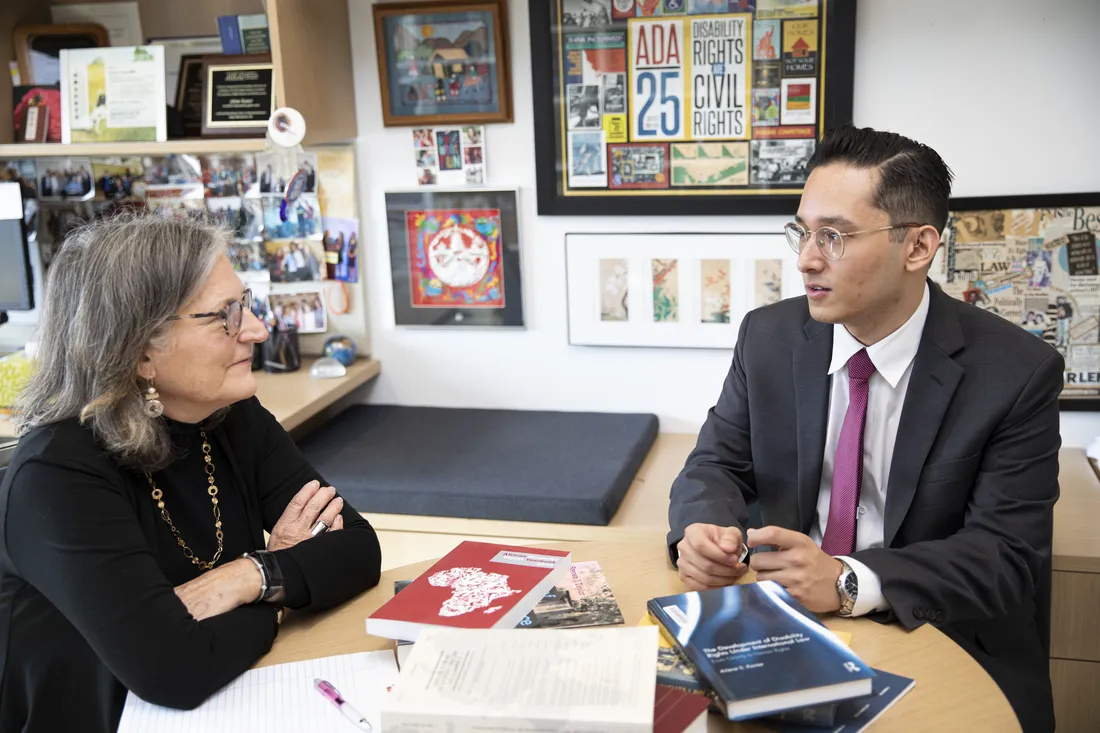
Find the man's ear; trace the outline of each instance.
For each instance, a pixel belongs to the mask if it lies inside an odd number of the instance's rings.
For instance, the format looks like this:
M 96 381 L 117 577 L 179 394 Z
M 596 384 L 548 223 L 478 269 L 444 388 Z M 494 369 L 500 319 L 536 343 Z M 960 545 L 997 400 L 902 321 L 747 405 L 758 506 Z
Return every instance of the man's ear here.
M 909 243 L 906 266 L 909 271 L 917 271 L 929 268 L 940 244 L 940 234 L 934 227 L 926 225 L 917 230 L 916 237 Z

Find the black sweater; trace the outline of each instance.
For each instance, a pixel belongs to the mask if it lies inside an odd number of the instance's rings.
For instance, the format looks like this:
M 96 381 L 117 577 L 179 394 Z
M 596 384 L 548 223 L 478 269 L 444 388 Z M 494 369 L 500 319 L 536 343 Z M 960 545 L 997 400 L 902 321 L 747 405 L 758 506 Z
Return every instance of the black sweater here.
M 150 703 L 191 709 L 246 670 L 271 647 L 278 630 L 274 605 L 248 605 L 198 623 L 172 590 L 203 572 L 188 561 L 156 509 L 145 475 L 119 466 L 105 453 L 89 431 L 74 419 L 33 429 L 22 439 L 0 489 L 0 731 L 31 733 L 71 730 L 111 733 L 117 730 L 127 688 Z M 274 418 L 254 398 L 234 405 L 222 422 L 208 429 L 224 531 L 224 550 L 218 565 L 233 561 L 246 551 L 264 548 L 263 530 L 270 531 L 293 496 L 311 479 L 322 480 Z M 381 562 L 378 540 L 372 527 L 345 501 L 343 531 L 324 534 L 275 553 L 285 577 L 287 607 L 320 610 L 347 600 L 378 582 Z M 171 517 L 182 536 L 200 559 L 209 561 L 216 551 L 211 503 L 208 495 L 198 426 L 168 422 L 177 456 L 169 467 L 153 474 Z

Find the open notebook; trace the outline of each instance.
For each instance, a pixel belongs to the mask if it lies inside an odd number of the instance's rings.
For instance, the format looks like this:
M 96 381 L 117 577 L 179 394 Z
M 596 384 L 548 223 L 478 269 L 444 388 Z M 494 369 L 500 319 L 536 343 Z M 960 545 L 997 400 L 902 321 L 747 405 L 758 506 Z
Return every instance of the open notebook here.
M 192 711 L 179 711 L 150 704 L 129 692 L 117 733 L 158 733 L 166 730 L 175 733 L 207 733 L 211 731 L 231 731 L 235 733 L 327 733 L 356 729 L 332 704 L 314 689 L 314 678 L 321 678 L 333 684 L 350 704 L 367 717 L 376 728 L 382 701 L 399 675 L 394 654 L 392 650 L 342 655 L 271 666 L 249 671 L 211 697 L 200 707 Z

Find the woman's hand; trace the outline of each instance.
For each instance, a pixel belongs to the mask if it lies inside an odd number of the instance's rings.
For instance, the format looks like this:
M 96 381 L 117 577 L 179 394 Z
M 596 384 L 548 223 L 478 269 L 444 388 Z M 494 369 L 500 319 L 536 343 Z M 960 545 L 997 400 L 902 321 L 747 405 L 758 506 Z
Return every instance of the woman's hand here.
M 259 597 L 262 585 L 262 578 L 259 571 L 253 562 L 246 558 L 240 558 L 206 572 L 197 578 L 175 588 L 175 592 L 194 618 L 199 621 L 231 611 L 240 606 L 252 603 Z
M 300 542 L 312 538 L 311 530 L 319 518 L 329 526 L 329 531 L 336 531 L 343 528 L 343 520 L 340 514 L 343 507 L 343 499 L 337 496 L 333 487 L 321 487 L 318 481 L 314 480 L 306 484 L 289 503 L 270 534 L 267 549 L 273 551 L 292 547 Z

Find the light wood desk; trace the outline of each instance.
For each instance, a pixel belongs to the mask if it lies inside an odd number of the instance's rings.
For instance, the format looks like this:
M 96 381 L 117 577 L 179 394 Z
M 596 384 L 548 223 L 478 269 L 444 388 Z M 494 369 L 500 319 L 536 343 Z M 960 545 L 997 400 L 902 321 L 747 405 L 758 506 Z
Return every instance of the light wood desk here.
M 1050 671 L 1059 733 L 1094 733 L 1100 730 L 1100 614 L 1096 613 L 1100 606 L 1100 482 L 1083 449 L 1065 448 L 1060 453 L 1060 497 L 1055 507 L 1054 528 Z
M 875 733 L 966 730 L 1008 733 L 1021 730 L 1011 708 L 995 683 L 966 652 L 928 624 L 910 633 L 895 625 L 884 626 L 865 619 L 849 620 L 826 617 L 829 628 L 852 632 L 852 648 L 867 664 L 916 679 L 916 686 L 874 725 Z M 317 616 L 289 614 L 271 652 L 256 663 L 261 666 L 346 653 L 394 648 L 394 642 L 365 634 L 365 618 L 393 595 L 393 580 L 414 578 L 430 566 L 430 561 L 386 571 L 377 587 L 341 607 Z M 622 609 L 627 624 L 636 624 L 645 613 L 645 604 L 650 598 L 684 591 L 665 555 L 663 532 L 601 542 L 582 542 L 553 545 L 573 552 L 573 561 L 598 560 Z M 764 731 L 759 725 L 730 724 L 713 715 L 709 717 L 709 731 Z
M 310 376 L 310 368 L 317 358 L 309 357 L 303 359 L 301 370 L 285 374 L 272 374 L 261 371 L 255 372 L 259 400 L 289 432 L 298 428 L 312 418 L 323 413 L 340 400 L 378 375 L 381 369 L 380 361 L 374 359 L 359 358 L 348 368 L 345 377 L 326 379 L 315 379 Z M 7 415 L 0 415 L 0 438 L 15 436 L 14 426 Z

